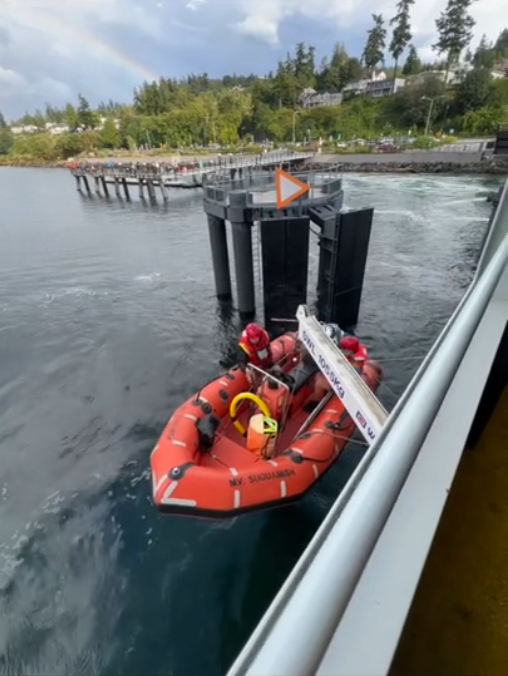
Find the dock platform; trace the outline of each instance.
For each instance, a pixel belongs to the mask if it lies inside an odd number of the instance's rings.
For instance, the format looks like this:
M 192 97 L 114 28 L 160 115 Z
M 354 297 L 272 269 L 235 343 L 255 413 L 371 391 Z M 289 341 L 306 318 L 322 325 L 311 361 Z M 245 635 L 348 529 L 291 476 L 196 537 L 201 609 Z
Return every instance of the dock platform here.
M 140 198 L 143 198 L 146 190 L 150 199 L 156 200 L 155 187 L 159 188 L 164 201 L 168 200 L 167 188 L 195 189 L 204 187 L 208 177 L 218 173 L 229 174 L 233 180 L 236 176 L 241 178 L 259 170 L 272 170 L 280 165 L 289 170 L 300 169 L 315 156 L 312 152 L 275 151 L 259 154 L 220 156 L 211 160 L 205 158 L 201 161 L 172 163 L 167 161 L 141 162 L 72 162 L 69 166 L 70 172 L 76 179 L 78 190 L 84 189 L 90 195 L 92 191 L 90 181 L 95 181 L 95 191 L 109 197 L 108 185 L 114 185 L 116 194 L 120 196 L 120 185 L 126 199 L 130 199 L 129 186 L 138 186 Z

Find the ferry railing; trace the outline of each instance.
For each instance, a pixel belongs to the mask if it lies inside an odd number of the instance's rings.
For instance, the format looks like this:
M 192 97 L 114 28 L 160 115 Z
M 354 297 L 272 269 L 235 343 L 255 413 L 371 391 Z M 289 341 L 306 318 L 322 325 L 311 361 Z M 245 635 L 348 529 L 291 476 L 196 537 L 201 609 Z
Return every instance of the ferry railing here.
M 484 270 L 480 265 L 473 282 L 392 412 L 379 436 L 368 450 L 324 521 L 242 651 L 229 670 L 228 676 L 307 676 L 316 672 L 333 635 L 345 612 L 359 580 L 454 378 L 508 263 L 508 182 L 491 225 L 490 239 L 494 240 L 494 230 L 504 233 Z
M 507 225 L 503 228 L 502 217 L 503 219 L 503 210 L 507 210 L 508 200 L 508 181 L 506 181 L 504 188 L 499 199 L 499 203 L 490 228 L 486 238 L 478 264 L 476 274 L 477 277 L 483 273 L 487 267 L 493 255 L 499 246 L 506 233 Z

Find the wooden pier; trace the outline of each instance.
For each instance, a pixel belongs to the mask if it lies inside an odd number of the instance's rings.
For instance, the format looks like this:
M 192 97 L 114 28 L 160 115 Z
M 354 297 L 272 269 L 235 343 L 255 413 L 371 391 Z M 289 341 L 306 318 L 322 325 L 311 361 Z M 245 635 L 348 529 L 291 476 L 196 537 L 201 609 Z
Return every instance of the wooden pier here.
M 164 161 L 144 162 L 75 162 L 70 165 L 71 174 L 75 177 L 78 190 L 92 195 L 92 180 L 95 184 L 95 192 L 109 198 L 109 185 L 113 186 L 117 196 L 130 200 L 129 188 L 137 185 L 140 199 L 147 197 L 152 201 L 156 201 L 156 187 L 160 190 L 164 203 L 169 199 L 168 189 L 175 188 L 194 189 L 204 187 L 208 178 L 219 173 L 229 175 L 233 180 L 237 177 L 241 179 L 261 170 L 272 170 L 280 165 L 289 170 L 300 168 L 314 157 L 314 152 L 275 151 L 256 155 L 237 155 L 223 156 L 210 160 L 205 158 L 201 161 L 173 163 Z

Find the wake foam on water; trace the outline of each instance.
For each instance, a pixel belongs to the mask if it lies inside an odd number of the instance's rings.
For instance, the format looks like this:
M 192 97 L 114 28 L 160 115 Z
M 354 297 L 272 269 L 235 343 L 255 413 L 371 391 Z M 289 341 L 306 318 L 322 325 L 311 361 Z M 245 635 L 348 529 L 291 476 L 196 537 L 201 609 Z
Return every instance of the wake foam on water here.
M 33 297 L 33 300 L 39 301 L 47 305 L 64 300 L 77 298 L 101 296 L 108 295 L 108 291 L 98 292 L 90 287 L 76 286 L 71 286 L 44 293 L 42 297 L 40 295 Z
M 133 278 L 133 281 L 141 283 L 152 283 L 161 280 L 161 273 L 157 272 L 151 272 L 153 273 L 142 274 L 138 275 Z

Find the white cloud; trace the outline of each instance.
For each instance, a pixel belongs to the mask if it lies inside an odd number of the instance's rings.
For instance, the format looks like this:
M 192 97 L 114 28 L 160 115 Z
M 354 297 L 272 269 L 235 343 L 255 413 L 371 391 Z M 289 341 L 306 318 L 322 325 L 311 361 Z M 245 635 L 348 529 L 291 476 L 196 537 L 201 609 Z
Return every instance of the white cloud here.
M 18 73 L 11 69 L 7 68 L 2 68 L 0 65 L 0 90 L 3 96 L 8 96 L 11 90 L 15 91 L 18 87 L 26 85 L 26 81 L 24 77 Z
M 232 5 L 236 5 L 243 14 L 242 20 L 236 24 L 238 30 L 263 40 L 270 44 L 278 43 L 280 26 L 285 17 L 300 16 L 321 22 L 334 23 L 337 27 L 337 36 L 340 40 L 345 29 L 350 29 L 369 21 L 372 13 L 382 13 L 387 19 L 394 14 L 395 0 L 311 0 L 304 2 L 293 0 L 228 0 Z M 446 5 L 446 0 L 417 0 L 412 9 L 412 24 L 416 44 L 426 50 L 424 55 L 429 56 L 428 50 L 434 40 L 435 20 Z M 473 5 L 471 12 L 477 22 L 475 29 L 475 38 L 477 42 L 484 33 L 494 39 L 500 31 L 500 17 L 506 14 L 506 0 L 482 0 Z M 305 41 L 305 35 L 297 38 Z
M 199 7 L 201 5 L 206 1 L 204 0 L 190 0 L 190 1 L 186 3 L 186 8 L 192 10 L 192 11 L 196 11 Z

